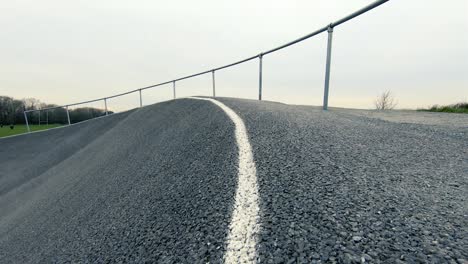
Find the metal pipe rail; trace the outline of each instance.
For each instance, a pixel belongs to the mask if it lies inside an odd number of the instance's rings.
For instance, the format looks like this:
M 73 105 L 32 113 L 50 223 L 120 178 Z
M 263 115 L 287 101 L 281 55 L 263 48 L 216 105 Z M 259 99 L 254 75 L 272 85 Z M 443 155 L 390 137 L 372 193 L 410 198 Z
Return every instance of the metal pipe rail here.
M 29 131 L 29 127 L 27 117 L 27 113 L 37 111 L 43 111 L 61 108 L 66 108 L 67 112 L 67 116 L 70 124 L 68 109 L 68 107 L 83 104 L 101 101 L 104 101 L 107 115 L 107 100 L 113 98 L 137 92 L 139 92 L 140 98 L 140 107 L 143 105 L 142 100 L 142 91 L 148 89 L 172 83 L 173 85 L 173 97 L 176 98 L 176 82 L 202 75 L 210 73 L 212 74 L 213 91 L 213 96 L 215 96 L 215 72 L 224 69 L 238 65 L 259 58 L 259 100 L 262 100 L 262 60 L 264 56 L 303 41 L 326 31 L 328 32 L 327 54 L 325 80 L 323 109 L 328 110 L 328 96 L 330 72 L 332 40 L 333 28 L 338 26 L 379 6 L 391 0 L 378 0 L 356 11 L 355 12 L 313 32 L 299 38 L 277 47 L 250 57 L 222 66 L 208 70 L 182 77 L 172 80 L 140 88 L 122 93 L 101 98 L 77 103 L 60 106 L 41 109 L 29 110 L 24 111 L 25 120 Z

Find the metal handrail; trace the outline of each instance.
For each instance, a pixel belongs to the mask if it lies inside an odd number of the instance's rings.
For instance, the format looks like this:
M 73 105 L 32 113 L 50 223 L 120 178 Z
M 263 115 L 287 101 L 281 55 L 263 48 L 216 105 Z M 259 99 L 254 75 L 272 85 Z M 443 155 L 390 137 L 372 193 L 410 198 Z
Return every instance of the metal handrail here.
M 259 100 L 261 100 L 262 94 L 262 57 L 266 55 L 277 51 L 303 41 L 326 31 L 328 32 L 329 36 L 328 40 L 326 74 L 325 87 L 324 102 L 323 109 L 327 111 L 328 101 L 328 92 L 330 68 L 331 52 L 331 37 L 333 32 L 333 28 L 342 24 L 381 5 L 390 0 L 378 0 L 356 11 L 351 14 L 313 32 L 299 38 L 277 47 L 250 57 L 222 66 L 208 70 L 175 79 L 152 85 L 136 89 L 122 93 L 92 100 L 60 106 L 34 110 L 29 110 L 23 111 L 27 122 L 27 117 L 26 113 L 37 111 L 44 111 L 59 108 L 67 108 L 67 114 L 68 112 L 68 107 L 83 104 L 95 102 L 104 100 L 106 107 L 106 115 L 107 113 L 107 99 L 118 97 L 136 92 L 140 92 L 140 106 L 142 106 L 142 97 L 141 92 L 144 90 L 168 84 L 173 83 L 174 97 L 175 99 L 175 83 L 179 81 L 210 73 L 212 73 L 213 85 L 213 96 L 215 96 L 215 72 L 227 68 L 253 60 L 258 58 L 260 63 L 259 64 Z

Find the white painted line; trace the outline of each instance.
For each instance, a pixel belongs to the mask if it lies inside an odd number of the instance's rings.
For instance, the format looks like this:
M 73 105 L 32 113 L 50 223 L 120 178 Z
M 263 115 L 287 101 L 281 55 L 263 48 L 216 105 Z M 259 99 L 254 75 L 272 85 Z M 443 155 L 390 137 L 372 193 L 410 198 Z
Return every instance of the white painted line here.
M 258 191 L 255 161 L 254 163 L 252 150 L 245 125 L 242 119 L 231 109 L 222 103 L 213 99 L 207 98 L 191 97 L 194 99 L 210 101 L 221 108 L 233 122 L 235 126 L 235 136 L 238 147 L 238 181 L 235 199 L 235 203 L 229 229 L 229 233 L 226 241 L 227 247 L 224 257 L 224 263 L 256 263 L 256 246 L 258 233 L 260 229 L 259 218 Z

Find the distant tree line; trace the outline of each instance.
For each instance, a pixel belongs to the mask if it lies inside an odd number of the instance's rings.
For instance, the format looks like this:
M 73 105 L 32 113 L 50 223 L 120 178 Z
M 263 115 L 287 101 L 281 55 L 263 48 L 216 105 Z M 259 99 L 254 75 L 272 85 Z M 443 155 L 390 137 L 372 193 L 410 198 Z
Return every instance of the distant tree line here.
M 57 105 L 43 103 L 36 99 L 32 98 L 28 98 L 20 100 L 5 96 L 0 96 L 0 125 L 6 125 L 25 124 L 24 111 L 31 110 L 37 110 L 54 107 L 58 107 L 53 109 L 31 112 L 27 114 L 29 124 L 68 124 L 66 109 Z M 69 109 L 70 119 L 72 123 L 80 122 L 89 119 L 105 115 L 105 110 L 91 107 L 83 107 L 79 108 Z M 108 111 L 109 114 L 113 112 Z

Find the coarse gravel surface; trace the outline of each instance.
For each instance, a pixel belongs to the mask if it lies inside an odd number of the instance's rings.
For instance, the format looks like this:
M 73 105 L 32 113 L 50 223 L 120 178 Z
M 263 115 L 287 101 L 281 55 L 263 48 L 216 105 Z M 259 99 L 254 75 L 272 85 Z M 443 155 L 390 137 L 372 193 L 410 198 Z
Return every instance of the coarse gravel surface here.
M 205 100 L 178 99 L 53 130 L 0 139 L 0 263 L 60 263 L 71 262 L 94 263 L 112 262 L 187 263 L 222 263 L 236 193 L 238 169 L 238 156 L 233 123 L 219 107 Z M 257 263 L 468 263 L 468 116 L 406 111 L 381 112 L 332 108 L 328 112 L 310 106 L 295 106 L 271 102 L 225 98 L 216 98 L 236 112 L 244 122 L 253 152 L 258 190 L 260 232 L 257 241 Z
M 434 115 L 432 119 L 436 125 L 423 125 L 408 122 L 408 116 L 397 117 L 395 112 L 391 122 L 384 120 L 378 112 L 370 119 L 368 111 L 346 111 L 335 109 L 325 112 L 317 108 L 247 100 L 221 99 L 244 119 L 252 142 L 259 184 L 262 229 L 258 252 L 260 263 L 298 263 L 331 262 L 345 263 L 376 262 L 394 263 L 403 262 L 466 263 L 468 256 L 468 116 L 457 115 L 456 125 L 440 125 L 448 122 L 437 120 L 451 115 Z M 420 113 L 414 111 L 411 119 L 417 119 Z
M 128 114 L 98 120 L 114 127 L 106 131 L 97 131 L 93 141 L 86 141 L 79 147 L 64 155 L 61 162 L 53 164 L 45 171 L 37 171 L 37 175 L 28 175 L 30 180 L 0 196 L 0 263 L 16 263 L 85 262 L 89 263 L 122 262 L 195 263 L 222 260 L 236 183 L 237 169 L 237 157 L 232 124 L 223 111 L 210 103 L 188 99 L 167 102 L 143 108 Z M 34 160 L 28 161 L 28 146 L 41 143 L 43 149 L 50 147 L 50 140 L 64 131 L 57 129 L 41 133 L 42 140 L 35 138 L 40 133 L 12 138 L 0 142 L 2 146 L 25 143 L 24 147 L 7 155 L 16 155 L 16 159 L 22 160 L 29 166 L 33 166 Z M 91 121 L 73 126 L 74 131 L 82 131 L 95 124 Z M 65 135 L 58 144 L 63 149 L 69 144 Z M 12 210 L 7 202 L 13 199 L 16 205 Z M 2 161 L 6 154 L 2 151 L 0 155 Z

